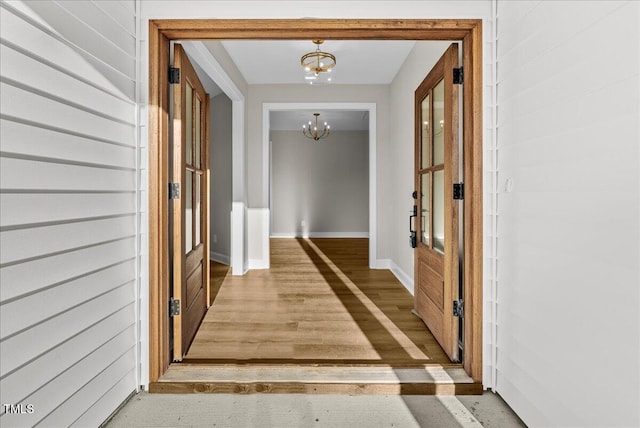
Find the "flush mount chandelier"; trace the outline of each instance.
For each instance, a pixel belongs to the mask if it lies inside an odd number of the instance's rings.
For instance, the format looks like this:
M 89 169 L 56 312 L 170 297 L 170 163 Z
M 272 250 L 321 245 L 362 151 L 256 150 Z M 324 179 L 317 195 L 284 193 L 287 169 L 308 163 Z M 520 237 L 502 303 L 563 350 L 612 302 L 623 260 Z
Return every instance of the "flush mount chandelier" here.
M 301 57 L 301 64 L 305 71 L 305 79 L 311 84 L 318 84 L 331 82 L 331 71 L 336 64 L 336 59 L 334 55 L 320 50 L 320 45 L 325 41 L 316 39 L 312 42 L 317 45 L 316 51 L 307 53 Z
M 318 122 L 318 118 L 321 113 L 312 113 L 315 117 L 315 125 L 312 124 L 312 121 L 308 121 L 308 125 L 303 125 L 303 135 L 308 138 L 313 140 L 318 141 L 327 137 L 330 133 L 330 127 L 325 121 L 323 131 L 319 131 Z

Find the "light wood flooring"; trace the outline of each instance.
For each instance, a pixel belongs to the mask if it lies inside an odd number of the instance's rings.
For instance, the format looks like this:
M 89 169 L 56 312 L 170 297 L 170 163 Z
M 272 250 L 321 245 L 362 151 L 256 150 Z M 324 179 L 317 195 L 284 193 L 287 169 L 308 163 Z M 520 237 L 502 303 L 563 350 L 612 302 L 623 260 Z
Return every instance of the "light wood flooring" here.
M 450 361 L 420 319 L 412 314 L 413 298 L 389 270 L 369 270 L 368 265 L 368 239 L 271 239 L 271 268 L 267 270 L 253 270 L 242 276 L 227 275 L 186 356 L 185 362 L 212 360 L 223 362 L 338 364 L 379 364 L 397 367 L 409 367 L 435 363 L 449 365 Z
M 253 270 L 242 276 L 232 276 L 224 265 L 212 266 L 212 294 L 215 298 L 203 321 L 183 362 L 172 364 L 159 381 L 150 385 L 150 392 L 175 393 L 198 392 L 218 393 L 397 394 L 480 394 L 483 386 L 473 382 L 460 365 L 452 363 L 419 318 L 412 313 L 414 299 L 390 271 L 368 269 L 368 239 L 271 239 L 271 269 Z
M 228 274 L 230 276 L 230 266 L 218 262 L 212 261 L 210 263 L 210 288 L 211 304 L 214 302 L 221 287 Z

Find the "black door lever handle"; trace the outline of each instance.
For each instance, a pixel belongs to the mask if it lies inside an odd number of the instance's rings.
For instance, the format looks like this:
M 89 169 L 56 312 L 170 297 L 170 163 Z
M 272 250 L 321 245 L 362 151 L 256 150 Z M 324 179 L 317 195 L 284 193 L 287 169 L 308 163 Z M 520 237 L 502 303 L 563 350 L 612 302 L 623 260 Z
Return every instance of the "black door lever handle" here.
M 412 248 L 416 248 L 417 244 L 417 235 L 415 230 L 414 229 L 414 220 L 417 216 L 417 205 L 413 205 L 413 210 L 409 218 L 410 243 L 411 247 Z

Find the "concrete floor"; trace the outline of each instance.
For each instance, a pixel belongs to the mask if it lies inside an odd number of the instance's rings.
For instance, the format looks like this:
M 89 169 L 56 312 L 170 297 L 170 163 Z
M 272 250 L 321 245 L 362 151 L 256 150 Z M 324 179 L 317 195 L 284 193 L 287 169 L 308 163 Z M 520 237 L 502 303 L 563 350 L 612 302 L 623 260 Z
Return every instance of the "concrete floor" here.
M 367 395 L 347 396 L 343 395 L 263 394 L 244 395 L 236 394 L 149 394 L 144 392 L 132 397 L 105 426 L 110 427 L 282 427 L 329 427 L 369 428 L 378 427 L 484 427 L 507 428 L 524 426 L 520 420 L 498 395 L 486 391 L 482 396 L 429 396 Z

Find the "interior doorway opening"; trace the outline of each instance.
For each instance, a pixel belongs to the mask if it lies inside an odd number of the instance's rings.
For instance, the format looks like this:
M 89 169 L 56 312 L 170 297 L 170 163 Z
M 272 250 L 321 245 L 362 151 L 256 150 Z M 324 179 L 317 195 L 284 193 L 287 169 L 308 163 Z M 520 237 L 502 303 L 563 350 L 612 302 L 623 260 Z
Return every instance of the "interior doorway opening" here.
M 371 269 L 376 269 L 377 253 L 377 229 L 378 225 L 377 216 L 377 112 L 376 103 L 263 103 L 262 141 L 263 145 L 263 165 L 262 182 L 266 205 L 272 213 L 274 205 L 272 184 L 274 171 L 272 151 L 271 122 L 272 113 L 278 113 L 290 111 L 302 112 L 307 111 L 320 111 L 340 113 L 362 113 L 362 117 L 366 122 L 368 146 L 367 150 L 368 162 L 367 178 L 368 178 L 367 188 L 357 190 L 368 192 L 368 228 L 365 233 L 368 240 L 368 264 Z M 300 224 L 296 225 L 295 232 L 290 229 L 286 229 L 274 231 L 273 226 L 274 217 L 270 217 L 270 227 L 263 231 L 263 242 L 269 244 L 271 237 L 314 237 L 327 236 L 358 237 L 364 230 L 336 232 L 335 228 L 318 232 L 305 223 L 307 215 L 300 215 Z M 334 206 L 332 210 L 338 212 L 346 210 L 344 206 Z M 267 246 L 265 252 L 270 256 L 270 251 Z M 265 267 L 269 267 L 268 260 Z
M 170 364 L 168 314 L 164 311 L 168 297 L 168 254 L 162 252 L 169 242 L 166 218 L 166 195 L 168 144 L 168 94 L 163 82 L 167 82 L 169 40 L 184 39 L 265 38 L 296 39 L 327 38 L 437 40 L 462 40 L 465 72 L 468 79 L 464 89 L 464 135 L 466 195 L 468 202 L 465 212 L 465 265 L 463 274 L 466 280 L 465 301 L 470 315 L 465 321 L 467 356 L 464 366 L 465 371 L 479 383 L 482 378 L 481 326 L 482 266 L 482 219 L 481 180 L 482 176 L 481 105 L 482 84 L 481 65 L 481 20 L 410 20 L 406 21 L 364 20 L 320 20 L 302 23 L 295 20 L 236 20 L 221 22 L 221 20 L 189 21 L 158 20 L 150 22 L 150 127 L 150 243 L 150 352 L 149 377 L 152 384 L 167 372 Z M 244 152 L 234 152 L 234 167 L 238 161 L 241 175 L 237 184 L 234 171 L 234 202 L 237 197 L 244 203 L 247 199 L 244 193 Z M 238 221 L 233 227 L 243 231 L 246 205 L 238 207 Z M 235 270 L 236 259 L 232 258 Z M 244 254 L 244 248 L 238 254 Z

